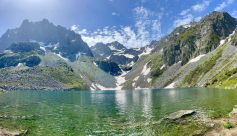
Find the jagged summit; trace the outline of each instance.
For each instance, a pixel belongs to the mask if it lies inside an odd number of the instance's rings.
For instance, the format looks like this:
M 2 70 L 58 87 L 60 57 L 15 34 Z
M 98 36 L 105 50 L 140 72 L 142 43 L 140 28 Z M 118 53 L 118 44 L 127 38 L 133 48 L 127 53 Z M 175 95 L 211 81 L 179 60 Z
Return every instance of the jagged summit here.
M 93 55 L 90 49 L 87 44 L 82 40 L 80 35 L 75 33 L 76 32 L 68 30 L 64 27 L 60 26 L 61 25 L 56 26 L 52 23 L 50 23 L 47 19 L 43 19 L 42 21 L 35 22 L 31 22 L 27 19 L 24 19 L 20 27 L 15 29 L 7 30 L 0 39 L 0 51 L 2 51 L 9 47 L 12 43 L 17 42 L 25 41 L 30 42 L 38 42 L 43 47 L 47 50 L 50 50 L 56 53 L 60 53 L 64 55 L 66 57 L 70 58 L 71 62 L 76 60 L 76 55 L 79 54 L 84 54 L 88 56 L 93 56 Z

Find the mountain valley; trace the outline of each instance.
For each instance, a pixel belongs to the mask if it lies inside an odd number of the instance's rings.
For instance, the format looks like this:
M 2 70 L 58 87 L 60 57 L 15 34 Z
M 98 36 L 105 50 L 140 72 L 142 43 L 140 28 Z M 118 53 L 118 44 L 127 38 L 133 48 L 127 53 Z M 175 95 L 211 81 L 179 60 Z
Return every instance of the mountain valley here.
M 236 33 L 237 20 L 229 15 L 227 12 L 218 12 L 214 11 L 204 17 L 198 22 L 191 22 L 190 24 L 182 25 L 173 30 L 170 34 L 162 38 L 158 41 L 153 40 L 149 45 L 139 48 L 128 48 L 116 41 L 111 43 L 98 43 L 90 47 L 83 41 L 80 35 L 61 26 L 56 26 L 46 19 L 36 22 L 30 22 L 25 19 L 19 28 L 9 29 L 4 33 L 0 39 L 0 75 L 0 88 L 7 90 L 119 90 L 150 89 L 169 88 L 192 87 L 208 87 L 232 89 L 236 88 L 237 76 L 236 64 L 237 54 L 237 31 Z

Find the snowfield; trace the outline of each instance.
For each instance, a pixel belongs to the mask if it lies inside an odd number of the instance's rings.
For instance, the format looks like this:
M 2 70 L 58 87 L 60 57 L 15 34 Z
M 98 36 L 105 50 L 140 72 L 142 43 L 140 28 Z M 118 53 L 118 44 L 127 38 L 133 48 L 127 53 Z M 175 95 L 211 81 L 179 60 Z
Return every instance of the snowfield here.
M 154 48 L 146 47 L 144 51 L 143 50 L 143 54 L 142 52 L 139 56 L 138 54 L 139 58 L 140 58 L 140 57 L 145 55 L 149 55 L 153 49 Z
M 203 54 L 198 56 L 197 57 L 190 60 L 187 64 L 199 61 L 200 59 L 206 55 L 207 54 Z
M 145 76 L 149 74 L 150 70 L 150 68 L 147 68 L 147 62 L 143 68 L 142 72 L 140 73 L 143 74 Z
M 166 89 L 173 88 L 174 88 L 174 86 L 176 82 L 174 82 L 172 83 L 166 87 L 165 86 Z

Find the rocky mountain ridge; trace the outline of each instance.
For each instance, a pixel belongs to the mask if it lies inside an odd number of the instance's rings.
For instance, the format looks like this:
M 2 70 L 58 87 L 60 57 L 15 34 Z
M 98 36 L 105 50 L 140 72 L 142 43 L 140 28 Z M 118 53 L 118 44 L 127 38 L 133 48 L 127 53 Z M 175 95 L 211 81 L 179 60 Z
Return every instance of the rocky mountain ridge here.
M 0 48 L 5 51 L 0 54 L 0 88 L 12 90 L 12 89 L 57 90 L 106 90 L 137 89 L 187 87 L 193 86 L 197 87 L 201 86 L 223 88 L 236 88 L 235 84 L 237 77 L 236 70 L 237 64 L 235 63 L 237 58 L 237 34 L 236 30 L 237 20 L 229 15 L 227 12 L 218 12 L 214 11 L 197 22 L 191 22 L 190 24 L 182 25 L 173 30 L 170 34 L 162 38 L 158 41 L 153 41 L 148 45 L 144 47 L 135 49 L 128 49 L 118 42 L 108 43 L 109 44 L 98 43 L 90 49 L 82 39 L 80 35 L 72 31 L 56 26 L 46 20 L 36 23 L 31 22 L 24 20 L 20 28 L 8 30 L 1 38 Z M 55 33 L 57 28 L 57 34 L 50 37 L 51 34 Z M 44 36 L 44 33 L 51 33 L 48 36 Z M 50 31 L 45 31 L 45 27 Z M 55 31 L 51 32 L 51 29 Z
M 141 56 L 150 54 L 153 48 L 154 47 L 148 46 L 147 46 L 139 48 L 132 48 L 128 49 L 124 46 L 118 42 L 116 41 L 114 42 L 105 44 L 101 43 L 98 43 L 91 47 L 91 49 L 92 51 L 109 60 L 111 60 L 115 62 L 119 65 L 128 66 L 133 66 Z

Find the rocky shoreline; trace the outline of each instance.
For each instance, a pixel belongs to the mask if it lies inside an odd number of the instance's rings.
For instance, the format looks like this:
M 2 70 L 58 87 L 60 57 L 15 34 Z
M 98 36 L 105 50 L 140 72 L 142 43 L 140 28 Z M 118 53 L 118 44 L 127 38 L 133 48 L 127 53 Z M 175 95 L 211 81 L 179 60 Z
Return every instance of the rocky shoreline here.
M 166 116 L 157 122 L 152 123 L 155 125 L 166 124 L 174 124 L 182 126 L 182 125 L 186 125 L 186 127 L 192 123 L 195 123 L 201 127 L 205 126 L 205 128 L 201 130 L 198 130 L 194 131 L 192 135 L 195 136 L 213 136 L 220 135 L 222 136 L 237 135 L 237 105 L 235 105 L 235 107 L 228 115 L 229 117 L 222 118 L 218 119 L 212 119 L 208 118 L 208 116 L 209 112 L 213 112 L 215 111 L 208 111 L 204 112 L 202 111 L 186 110 L 182 110 L 172 113 L 171 114 Z M 225 125 L 227 124 L 229 124 L 233 125 L 229 128 L 228 129 Z

